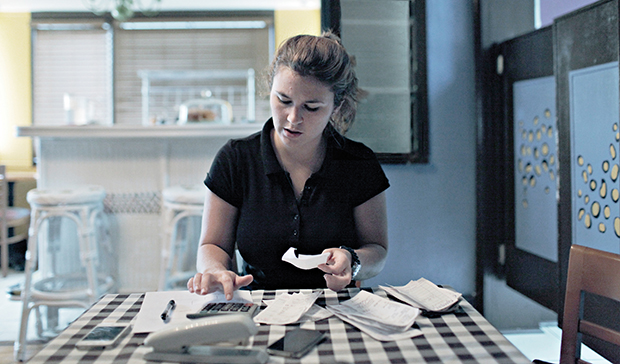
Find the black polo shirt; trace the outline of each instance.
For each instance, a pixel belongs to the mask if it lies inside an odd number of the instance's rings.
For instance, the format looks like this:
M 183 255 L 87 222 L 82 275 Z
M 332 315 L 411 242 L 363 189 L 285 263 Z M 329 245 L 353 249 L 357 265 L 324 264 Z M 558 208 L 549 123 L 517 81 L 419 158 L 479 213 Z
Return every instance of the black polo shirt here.
M 327 152 L 320 170 L 308 179 L 301 197 L 298 201 L 289 176 L 278 162 L 272 144 L 270 134 L 273 129 L 273 123 L 271 119 L 265 123 L 262 131 L 242 139 L 231 140 L 220 149 L 205 180 L 206 187 L 239 210 L 236 234 L 237 246 L 246 264 L 246 272 L 254 275 L 253 289 L 316 288 L 327 286 L 319 269 L 301 270 L 281 260 L 282 255 L 291 247 L 296 247 L 299 254 L 319 254 L 325 249 L 344 245 L 356 248 L 360 246 L 355 227 L 353 209 L 387 189 L 389 183 L 374 153 L 364 145 L 341 136 L 328 126 Z

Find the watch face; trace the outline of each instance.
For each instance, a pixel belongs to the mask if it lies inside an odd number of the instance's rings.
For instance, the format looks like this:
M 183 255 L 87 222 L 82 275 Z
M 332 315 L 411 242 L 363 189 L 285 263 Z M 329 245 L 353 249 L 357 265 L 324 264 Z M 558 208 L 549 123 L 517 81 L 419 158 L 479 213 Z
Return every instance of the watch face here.
M 356 277 L 359 272 L 361 268 L 361 264 L 356 262 L 356 263 L 353 264 L 352 269 L 352 280 Z
M 359 259 L 357 255 L 353 249 L 345 246 L 340 246 L 340 249 L 344 249 L 348 251 L 351 255 L 352 261 L 351 265 L 352 273 L 352 281 L 355 277 L 359 272 L 361 268 L 361 264 Z

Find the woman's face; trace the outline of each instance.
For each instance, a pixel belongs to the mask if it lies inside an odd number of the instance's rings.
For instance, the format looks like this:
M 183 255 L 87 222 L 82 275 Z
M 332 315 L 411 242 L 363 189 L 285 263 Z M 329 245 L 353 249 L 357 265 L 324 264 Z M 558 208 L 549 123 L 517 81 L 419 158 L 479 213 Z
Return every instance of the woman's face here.
M 334 110 L 334 94 L 330 89 L 315 78 L 310 76 L 301 76 L 287 67 L 280 67 L 274 77 L 270 94 L 270 102 L 276 136 L 276 146 L 292 147 L 315 146 L 320 142 L 323 132 Z

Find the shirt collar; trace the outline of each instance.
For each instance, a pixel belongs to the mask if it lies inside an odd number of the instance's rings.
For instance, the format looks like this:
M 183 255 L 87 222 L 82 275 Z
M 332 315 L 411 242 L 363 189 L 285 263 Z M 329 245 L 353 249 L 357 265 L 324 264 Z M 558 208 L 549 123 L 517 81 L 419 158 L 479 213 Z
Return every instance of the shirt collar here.
M 264 125 L 261 134 L 261 142 L 260 151 L 262 159 L 265 172 L 266 175 L 271 174 L 282 172 L 284 171 L 277 159 L 272 143 L 271 137 L 271 133 L 274 128 L 273 121 L 271 117 Z
M 285 172 L 277 159 L 271 137 L 271 133 L 274 128 L 272 117 L 264 125 L 261 134 L 261 147 L 260 151 L 265 172 L 266 175 Z M 324 161 L 320 169 L 316 174 L 323 177 L 327 178 L 332 174 L 328 172 L 332 161 L 334 157 L 334 153 L 338 151 L 347 151 L 346 145 L 347 140 L 335 130 L 331 124 L 328 124 L 324 134 L 327 138 L 327 150 Z

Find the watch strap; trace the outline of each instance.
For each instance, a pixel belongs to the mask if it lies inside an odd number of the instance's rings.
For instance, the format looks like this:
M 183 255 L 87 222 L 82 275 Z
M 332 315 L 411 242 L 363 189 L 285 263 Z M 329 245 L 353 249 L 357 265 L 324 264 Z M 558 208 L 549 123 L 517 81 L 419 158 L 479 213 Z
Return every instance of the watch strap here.
M 351 254 L 352 262 L 351 260 L 352 277 L 352 281 L 356 276 L 359 272 L 361 268 L 361 263 L 357 254 L 354 249 L 351 248 L 346 246 L 341 246 L 338 248 L 346 250 Z

